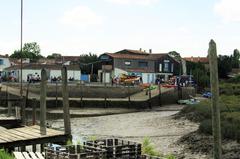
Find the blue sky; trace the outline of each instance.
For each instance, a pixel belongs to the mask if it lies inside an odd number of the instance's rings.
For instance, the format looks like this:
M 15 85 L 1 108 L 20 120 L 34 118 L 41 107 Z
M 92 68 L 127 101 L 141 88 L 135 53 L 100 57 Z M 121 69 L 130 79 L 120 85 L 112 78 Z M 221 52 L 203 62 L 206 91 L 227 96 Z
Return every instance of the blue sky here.
M 36 42 L 40 44 L 42 54 L 45 56 L 54 52 L 62 53 L 64 55 L 78 55 L 90 52 L 98 54 L 106 52 L 114 52 L 123 49 L 137 49 L 142 48 L 146 50 L 152 49 L 156 53 L 162 53 L 174 50 L 179 52 L 184 56 L 207 56 L 208 42 L 213 38 L 217 43 L 219 54 L 231 54 L 234 49 L 240 47 L 240 12 L 239 8 L 240 4 L 240 0 L 43 0 L 39 1 L 33 0 L 24 0 L 24 42 Z M 11 54 L 15 49 L 19 49 L 20 33 L 20 0 L 1 0 L 0 11 L 0 54 Z

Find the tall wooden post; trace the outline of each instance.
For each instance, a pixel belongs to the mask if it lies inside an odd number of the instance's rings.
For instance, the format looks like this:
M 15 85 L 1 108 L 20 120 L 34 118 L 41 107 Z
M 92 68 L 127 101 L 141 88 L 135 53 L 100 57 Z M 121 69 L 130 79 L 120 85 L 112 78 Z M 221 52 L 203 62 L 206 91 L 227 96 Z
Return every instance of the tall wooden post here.
M 209 57 L 210 69 L 210 77 L 211 87 L 212 97 L 211 101 L 212 111 L 212 124 L 214 143 L 214 152 L 213 150 L 214 159 L 221 159 L 222 157 L 221 135 L 221 133 L 220 116 L 219 99 L 219 89 L 218 72 L 217 53 L 216 44 L 212 39 L 209 44 L 209 48 L 208 53 Z
M 9 118 L 12 114 L 12 102 L 10 98 L 10 94 L 8 92 L 7 97 L 8 111 L 8 116 Z
M 149 99 L 149 108 L 152 109 L 152 103 L 151 90 L 151 83 L 149 86 L 149 93 L 148 91 Z
M 127 87 L 128 93 L 128 108 L 130 108 L 131 104 L 131 99 L 130 90 L 130 86 Z
M 69 105 L 69 101 L 68 84 L 67 70 L 66 66 L 63 66 L 62 71 L 62 91 L 63 103 L 64 119 L 65 134 L 70 135 L 71 135 L 71 131 L 70 118 Z
M 47 73 L 45 69 L 42 69 L 41 74 L 41 81 L 40 88 L 41 86 L 40 95 L 40 131 L 41 135 L 46 135 L 46 93 L 47 89 L 46 91 L 47 83 Z
M 58 103 L 58 81 L 56 81 L 56 93 L 55 91 L 56 100 L 55 98 L 56 102 L 55 100 L 56 107 L 57 109 Z
M 32 124 L 35 125 L 36 123 L 36 110 L 37 100 L 35 98 L 31 101 L 33 101 L 32 106 Z
M 161 86 L 160 81 L 158 85 L 159 87 L 159 106 L 163 105 L 162 104 L 161 95 Z

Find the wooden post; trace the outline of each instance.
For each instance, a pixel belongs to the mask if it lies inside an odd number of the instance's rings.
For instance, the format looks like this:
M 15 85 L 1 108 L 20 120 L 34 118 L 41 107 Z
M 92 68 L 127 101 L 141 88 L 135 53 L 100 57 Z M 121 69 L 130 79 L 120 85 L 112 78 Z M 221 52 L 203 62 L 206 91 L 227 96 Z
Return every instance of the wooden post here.
M 9 118 L 12 114 L 12 101 L 10 100 L 10 96 L 8 92 L 7 104 L 8 102 L 8 116 Z
M 41 135 L 46 135 L 46 93 L 47 89 L 46 91 L 47 83 L 47 73 L 45 69 L 42 69 L 41 74 L 40 95 L 40 131 Z
M 56 109 L 58 105 L 58 83 L 57 82 L 59 81 L 56 81 L 56 90 L 55 94 L 56 98 L 55 105 L 56 103 Z
M 212 96 L 211 100 L 212 112 L 212 124 L 214 143 L 214 152 L 213 150 L 214 159 L 221 159 L 222 157 L 221 135 L 220 115 L 219 100 L 219 87 L 218 72 L 217 53 L 216 44 L 212 39 L 209 44 L 209 48 L 208 53 L 209 57 L 210 69 L 210 76 L 211 88 Z
M 32 145 L 32 151 L 35 152 L 36 152 L 36 144 Z
M 81 102 L 81 107 L 84 107 L 83 102 L 83 86 L 81 81 L 80 83 L 80 88 L 81 96 L 80 101 L 81 99 L 80 104 Z
M 21 112 L 22 112 L 21 116 L 22 124 L 25 125 L 26 125 L 26 109 L 28 98 L 29 87 L 30 83 L 27 84 L 26 96 L 24 97 L 23 95 L 22 100 L 22 108 Z
M 22 125 L 25 125 L 26 123 L 26 121 L 25 114 L 26 116 L 25 112 L 25 108 L 26 110 L 24 102 L 24 98 L 22 95 L 20 98 L 20 104 L 21 108 L 20 111 L 21 121 Z
M 149 108 L 152 109 L 151 96 L 151 83 L 149 86 L 149 93 L 148 91 L 149 99 Z
M 130 86 L 128 86 L 128 106 L 130 109 L 131 104 L 131 100 L 130 97 L 131 99 L 130 94 Z
M 36 123 L 36 109 L 37 101 L 34 97 L 32 105 L 32 124 L 35 125 Z
M 68 87 L 68 83 L 67 70 L 66 66 L 63 66 L 62 71 L 62 89 L 63 103 L 64 119 L 65 134 L 70 135 L 71 135 L 71 128 L 70 121 L 69 104 L 69 98 Z
M 161 106 L 162 105 L 161 94 L 161 86 L 160 81 L 158 85 L 159 87 L 159 105 Z

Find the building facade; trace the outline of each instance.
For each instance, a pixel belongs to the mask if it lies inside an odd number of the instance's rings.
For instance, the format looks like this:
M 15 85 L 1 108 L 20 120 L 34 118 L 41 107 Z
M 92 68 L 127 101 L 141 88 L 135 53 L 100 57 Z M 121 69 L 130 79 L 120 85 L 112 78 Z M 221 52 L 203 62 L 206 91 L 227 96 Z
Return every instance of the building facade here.
M 1 72 L 6 68 L 11 66 L 11 64 L 8 56 L 6 56 L 0 55 L 0 72 Z
M 102 82 L 110 82 L 112 78 L 118 77 L 122 74 L 141 76 L 143 83 L 154 83 L 158 77 L 158 79 L 161 79 L 168 80 L 170 76 L 176 74 L 176 71 L 179 66 L 179 64 L 177 61 L 167 54 L 163 54 L 147 53 L 143 51 L 139 50 L 126 50 L 127 49 L 114 53 L 105 53 L 101 55 L 100 54 L 99 60 L 100 60 L 102 64 L 102 68 L 98 71 L 98 74 Z
M 56 78 L 61 77 L 61 70 L 62 66 L 60 65 L 55 65 L 37 64 L 23 64 L 22 74 L 22 78 L 23 82 L 27 82 L 29 76 L 36 76 L 40 78 L 41 78 L 41 71 L 44 67 L 47 71 L 48 77 L 49 80 L 56 77 Z M 20 81 L 21 74 L 20 65 L 14 65 L 4 69 L 4 72 L 10 77 L 16 81 Z M 70 66 L 65 66 L 67 67 L 67 71 L 68 79 L 80 80 L 81 78 L 81 71 L 79 65 L 68 65 Z

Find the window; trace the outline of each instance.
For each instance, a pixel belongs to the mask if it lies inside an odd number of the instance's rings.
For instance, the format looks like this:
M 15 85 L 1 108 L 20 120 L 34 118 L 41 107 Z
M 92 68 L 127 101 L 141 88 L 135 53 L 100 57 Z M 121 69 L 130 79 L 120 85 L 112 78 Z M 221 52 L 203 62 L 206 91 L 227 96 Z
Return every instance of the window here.
M 159 72 L 162 72 L 162 64 L 160 62 L 159 67 Z
M 130 66 L 131 65 L 131 61 L 125 61 L 124 63 L 126 66 Z
M 139 62 L 139 67 L 148 67 L 148 62 Z
M 164 72 L 169 72 L 169 62 L 164 62 Z
M 4 60 L 2 59 L 0 59 L 0 65 L 3 65 L 4 64 Z
M 174 64 L 172 62 L 171 67 L 171 72 L 174 72 Z

